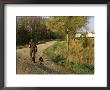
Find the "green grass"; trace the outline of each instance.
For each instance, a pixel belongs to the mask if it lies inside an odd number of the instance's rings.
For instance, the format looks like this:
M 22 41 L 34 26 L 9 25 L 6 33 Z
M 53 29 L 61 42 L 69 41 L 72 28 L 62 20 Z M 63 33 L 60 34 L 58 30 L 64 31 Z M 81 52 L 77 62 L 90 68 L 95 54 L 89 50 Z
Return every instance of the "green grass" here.
M 59 64 L 63 65 L 69 69 L 71 69 L 74 73 L 79 74 L 93 74 L 94 72 L 94 67 L 85 65 L 83 64 L 78 64 L 70 62 L 66 60 L 62 60 L 58 62 Z
M 48 48 L 44 51 L 44 55 L 46 55 L 49 60 L 51 60 L 57 64 L 62 65 L 67 68 L 74 72 L 76 74 L 94 74 L 94 66 L 92 65 L 78 63 L 72 62 L 68 60 L 67 59 L 67 53 L 66 46 L 66 42 L 58 42 L 60 41 L 57 42 L 52 46 Z M 84 54 L 88 53 L 89 52 L 85 52 L 89 50 L 84 50 L 85 53 Z M 70 52 L 70 54 L 69 52 L 70 56 L 71 56 L 74 54 Z M 69 50 L 72 51 L 74 50 Z M 76 61 L 78 61 L 77 59 Z
M 16 48 L 17 49 L 27 48 L 29 46 L 27 45 L 17 45 Z

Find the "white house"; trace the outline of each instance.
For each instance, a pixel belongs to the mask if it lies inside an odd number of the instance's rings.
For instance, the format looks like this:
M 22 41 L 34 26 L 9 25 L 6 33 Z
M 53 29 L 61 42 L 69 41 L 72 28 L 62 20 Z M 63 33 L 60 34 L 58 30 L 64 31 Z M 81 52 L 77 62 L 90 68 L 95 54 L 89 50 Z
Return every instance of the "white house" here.
M 88 32 L 87 37 L 94 37 L 95 36 L 94 33 L 90 32 Z
M 86 32 L 88 33 L 86 37 L 95 37 L 95 34 L 92 32 Z M 81 37 L 82 34 L 80 33 L 78 33 L 74 36 L 77 37 Z
M 76 34 L 75 37 L 81 37 L 81 34 Z

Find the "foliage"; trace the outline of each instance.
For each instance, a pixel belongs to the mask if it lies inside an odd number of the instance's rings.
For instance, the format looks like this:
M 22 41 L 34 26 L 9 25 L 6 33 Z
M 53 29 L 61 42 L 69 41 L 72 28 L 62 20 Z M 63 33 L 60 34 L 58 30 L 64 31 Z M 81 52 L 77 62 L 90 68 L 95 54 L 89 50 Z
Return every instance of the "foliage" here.
M 74 36 L 79 29 L 87 24 L 87 17 L 81 16 L 51 16 L 47 18 L 43 18 L 39 16 L 17 16 L 16 19 L 17 20 L 16 25 L 16 30 L 17 34 L 16 32 L 17 38 L 17 45 L 20 44 L 20 45 L 22 44 L 26 44 L 28 43 L 30 39 L 34 39 L 37 42 L 44 40 L 51 39 L 63 39 L 65 38 L 67 33 L 69 34 L 70 38 Z
M 55 33 L 49 29 L 48 30 L 45 24 L 45 19 L 41 18 L 43 17 L 37 16 L 17 16 L 16 19 L 17 19 L 16 26 L 16 31 L 17 39 L 16 37 L 17 43 L 17 45 L 27 44 L 30 40 L 31 39 L 32 39 L 36 42 L 52 39 L 61 38 L 59 34 L 58 36 L 58 33 Z
M 69 47 L 70 39 L 75 39 L 75 36 L 78 30 L 80 30 L 80 28 L 84 27 L 88 22 L 88 17 L 84 16 L 53 16 L 49 17 L 46 21 L 46 26 L 51 30 L 55 32 L 57 32 L 61 34 L 62 34 L 62 37 L 63 35 L 66 39 L 67 43 L 67 49 L 69 52 Z
M 53 31 L 56 32 L 62 33 L 63 35 L 68 33 L 69 35 L 70 37 L 70 35 L 73 36 L 76 34 L 77 30 L 78 30 L 82 27 L 86 25 L 88 21 L 86 20 L 88 20 L 87 17 L 83 16 L 53 16 L 49 17 L 46 21 L 46 26 Z
M 68 53 L 66 49 L 65 50 L 66 44 L 66 42 L 62 41 L 59 42 L 59 41 L 52 46 L 46 49 L 44 53 L 45 56 L 50 60 L 51 60 L 56 63 L 64 66 L 69 69 L 70 69 L 75 73 L 80 74 L 84 74 L 88 73 L 89 74 L 93 74 L 94 72 L 94 50 L 93 48 L 95 47 L 88 46 L 87 48 L 83 48 L 82 45 L 82 44 L 81 40 L 75 40 L 75 41 L 70 43 L 70 47 L 71 47 L 70 51 Z M 91 43 L 93 43 L 93 39 L 91 40 L 92 39 L 87 39 L 90 40 Z
M 17 24 L 16 37 L 16 41 L 17 45 L 23 45 L 28 43 L 31 37 L 29 33 L 30 32 L 26 30 L 25 24 L 24 21 L 21 25 Z

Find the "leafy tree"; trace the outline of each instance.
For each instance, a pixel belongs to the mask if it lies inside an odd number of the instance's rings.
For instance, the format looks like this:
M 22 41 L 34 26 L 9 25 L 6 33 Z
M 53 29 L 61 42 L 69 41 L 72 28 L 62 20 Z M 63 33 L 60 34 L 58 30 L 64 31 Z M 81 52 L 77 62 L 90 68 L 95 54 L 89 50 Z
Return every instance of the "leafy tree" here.
M 45 18 L 43 18 L 40 16 L 17 16 L 16 21 L 17 21 L 16 24 L 16 32 L 17 40 L 17 44 L 23 44 L 21 43 L 25 44 L 31 40 L 29 39 L 33 39 L 36 43 L 37 42 L 44 40 L 51 39 L 55 39 L 57 37 L 55 33 L 49 29 L 48 30 L 45 24 Z
M 26 28 L 26 19 L 22 17 L 17 17 L 16 20 L 17 18 L 16 27 L 16 44 L 19 45 L 23 45 L 28 43 L 31 37 L 30 36 L 29 32 Z
M 67 41 L 67 48 L 69 51 L 69 39 L 72 38 L 74 39 L 75 37 L 75 35 L 80 28 L 86 25 L 88 21 L 86 20 L 88 20 L 87 17 L 83 16 L 52 16 L 48 18 L 46 22 L 46 26 L 50 29 L 55 32 L 59 32 L 60 33 L 65 34 Z

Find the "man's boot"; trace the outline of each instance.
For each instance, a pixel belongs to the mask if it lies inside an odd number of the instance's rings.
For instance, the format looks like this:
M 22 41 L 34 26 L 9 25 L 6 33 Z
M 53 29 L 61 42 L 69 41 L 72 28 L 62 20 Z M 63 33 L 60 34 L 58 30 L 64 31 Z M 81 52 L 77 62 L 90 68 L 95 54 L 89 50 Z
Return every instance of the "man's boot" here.
M 35 64 L 35 58 L 33 57 L 32 59 Z

